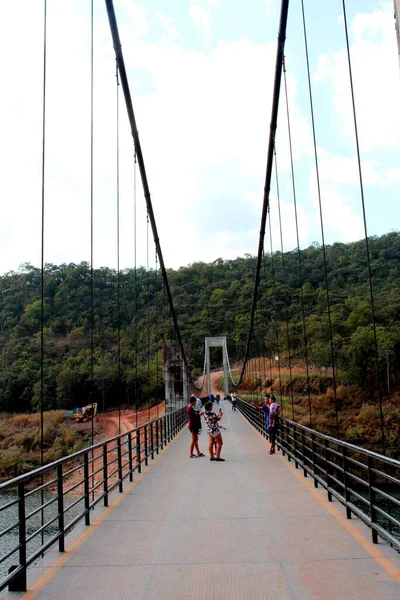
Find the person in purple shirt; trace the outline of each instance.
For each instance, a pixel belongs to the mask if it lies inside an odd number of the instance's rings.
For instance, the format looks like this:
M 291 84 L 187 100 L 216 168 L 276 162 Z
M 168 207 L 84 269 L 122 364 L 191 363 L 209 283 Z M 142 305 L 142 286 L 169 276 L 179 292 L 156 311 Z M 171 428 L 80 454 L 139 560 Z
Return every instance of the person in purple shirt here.
M 188 428 L 191 433 L 192 438 L 190 446 L 190 458 L 198 457 L 202 457 L 206 456 L 202 453 L 200 451 L 198 443 L 198 435 L 201 428 L 201 423 L 200 414 L 195 410 L 196 400 L 197 400 L 195 396 L 191 396 L 186 411 L 188 418 Z M 195 449 L 197 454 L 193 454 Z

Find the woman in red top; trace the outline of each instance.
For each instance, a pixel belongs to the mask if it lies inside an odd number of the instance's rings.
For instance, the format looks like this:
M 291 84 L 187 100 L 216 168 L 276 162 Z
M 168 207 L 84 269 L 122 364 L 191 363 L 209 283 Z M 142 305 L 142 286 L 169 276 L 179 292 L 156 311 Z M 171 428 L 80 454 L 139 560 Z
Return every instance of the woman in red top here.
M 188 428 L 192 435 L 192 438 L 190 446 L 190 458 L 197 457 L 204 457 L 205 455 L 200 452 L 198 442 L 198 434 L 201 427 L 201 423 L 200 416 L 194 409 L 196 402 L 196 397 L 191 396 L 186 410 L 188 418 Z M 194 449 L 196 450 L 197 454 L 193 453 Z

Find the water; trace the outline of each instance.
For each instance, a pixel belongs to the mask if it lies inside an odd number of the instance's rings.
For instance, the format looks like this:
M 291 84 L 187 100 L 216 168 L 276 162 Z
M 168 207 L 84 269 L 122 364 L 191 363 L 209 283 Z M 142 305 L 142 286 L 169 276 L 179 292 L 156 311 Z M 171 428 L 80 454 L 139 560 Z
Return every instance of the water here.
M 11 492 L 0 493 L 0 529 L 0 533 L 12 524 L 18 522 L 18 508 L 17 504 L 2 511 L 1 508 L 10 502 L 17 499 L 16 493 Z M 18 527 L 16 527 L 0 538 L 0 560 L 18 544 Z M 27 518 L 26 529 L 27 537 L 35 533 L 42 525 L 42 511 L 40 511 L 28 519 Z M 26 498 L 26 514 L 29 514 L 40 507 L 42 502 L 41 492 L 37 492 Z M 17 550 L 7 560 L 0 563 L 0 581 L 6 576 L 11 565 L 18 565 L 19 561 L 19 555 Z M 29 558 L 37 550 L 42 546 L 42 534 L 37 534 L 27 545 L 27 557 Z M 58 516 L 57 504 L 57 500 L 43 510 L 43 518 L 45 523 Z M 67 512 L 65 516 L 65 523 L 66 525 L 82 511 L 83 507 L 83 498 L 79 503 Z M 43 533 L 43 541 L 45 542 L 58 532 L 58 522 L 56 518 L 55 522 L 47 526 Z M 56 498 L 56 495 L 46 492 L 43 496 L 44 503 Z M 76 497 L 71 497 L 64 496 L 65 508 L 76 500 Z

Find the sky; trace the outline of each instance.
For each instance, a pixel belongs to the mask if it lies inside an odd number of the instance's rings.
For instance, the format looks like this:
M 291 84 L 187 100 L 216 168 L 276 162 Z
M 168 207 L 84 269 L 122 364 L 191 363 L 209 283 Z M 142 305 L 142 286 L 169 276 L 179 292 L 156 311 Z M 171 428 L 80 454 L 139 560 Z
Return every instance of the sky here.
M 257 253 L 265 174 L 280 6 L 279 0 L 114 0 L 131 92 L 166 267 L 175 268 L 199 261 L 207 262 Z M 45 180 L 45 261 L 58 264 L 90 260 L 90 0 L 47 0 Z M 0 245 L 0 273 L 16 270 L 25 261 L 40 266 L 41 238 L 43 70 L 43 0 L 14 0 L 1 7 L 0 40 L 2 91 L 0 98 Z M 392 0 L 347 0 L 347 12 L 368 234 L 377 236 L 399 228 L 400 219 L 400 78 Z M 305 0 L 322 212 L 326 243 L 349 242 L 364 237 L 362 210 L 341 0 Z M 94 267 L 117 266 L 117 148 L 116 135 L 117 91 L 114 54 L 104 0 L 94 0 L 94 156 L 93 161 Z M 291 0 L 285 50 L 300 246 L 321 242 L 320 214 L 307 79 L 300 0 Z M 136 199 L 136 245 L 134 221 L 134 150 L 120 86 L 119 196 L 120 200 L 120 268 L 141 265 L 155 268 L 155 252 L 147 226 L 144 197 L 138 172 Z M 285 99 L 281 94 L 276 142 L 284 250 L 297 247 Z M 280 249 L 276 182 L 273 178 L 271 192 L 272 248 Z

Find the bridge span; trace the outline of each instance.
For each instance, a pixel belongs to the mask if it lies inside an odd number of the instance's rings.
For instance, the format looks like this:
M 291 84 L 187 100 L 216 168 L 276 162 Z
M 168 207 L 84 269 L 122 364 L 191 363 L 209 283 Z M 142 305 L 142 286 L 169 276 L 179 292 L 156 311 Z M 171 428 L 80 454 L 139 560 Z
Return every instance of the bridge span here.
M 370 542 L 370 531 L 358 520 L 347 521 L 340 503 L 329 503 L 323 489 L 314 489 L 313 483 L 278 453 L 269 457 L 265 438 L 255 431 L 239 412 L 232 412 L 228 402 L 223 402 L 225 431 L 223 451 L 226 463 L 211 463 L 207 457 L 192 459 L 188 457 L 189 437 L 185 428 L 173 441 L 108 507 L 92 519 L 92 526 L 70 535 L 76 537 L 63 554 L 53 550 L 28 571 L 28 592 L 3 592 L 2 598 L 32 600 L 85 600 L 188 599 L 315 600 L 397 600 L 400 596 L 400 555 L 384 542 L 375 545 Z M 207 437 L 204 432 L 200 437 L 201 451 L 206 451 Z

